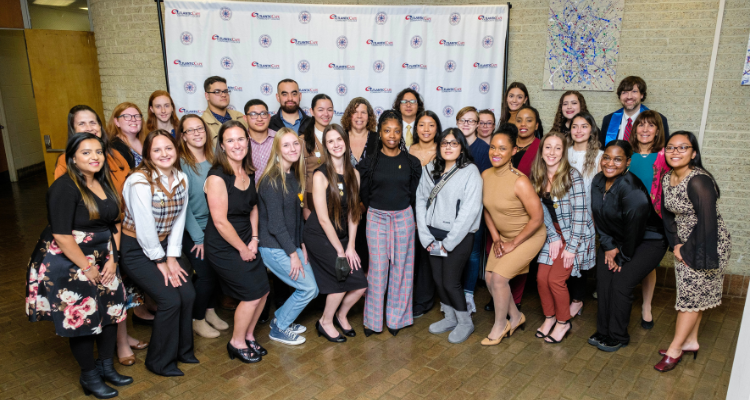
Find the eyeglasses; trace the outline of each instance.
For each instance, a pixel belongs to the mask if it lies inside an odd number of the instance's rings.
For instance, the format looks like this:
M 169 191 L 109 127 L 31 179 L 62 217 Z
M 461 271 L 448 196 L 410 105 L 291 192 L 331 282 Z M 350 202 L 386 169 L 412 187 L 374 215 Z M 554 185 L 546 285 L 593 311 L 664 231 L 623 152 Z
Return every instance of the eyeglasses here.
M 219 95 L 227 95 L 229 94 L 229 90 L 228 89 L 226 90 L 215 90 L 211 92 L 208 93 L 210 93 L 218 96 Z
M 400 103 L 401 104 L 403 105 L 408 104 L 416 104 L 417 102 L 417 100 L 401 100 Z
M 197 128 L 184 130 L 184 134 L 189 135 L 196 135 L 205 133 L 205 128 L 202 126 Z
M 439 145 L 443 148 L 451 147 L 452 148 L 457 148 L 461 145 L 456 141 L 455 140 L 451 141 L 442 141 Z
M 458 124 L 469 125 L 473 125 L 477 124 L 477 120 L 469 119 L 462 119 L 458 121 L 460 123 Z
M 485 122 L 479 122 L 479 126 L 484 127 L 493 127 L 495 123 L 487 121 Z
M 625 163 L 625 158 L 621 157 L 619 157 L 611 158 L 611 157 L 607 155 L 603 155 L 602 157 L 602 161 L 607 162 L 614 162 L 615 165 L 621 165 L 624 161 Z
M 684 153 L 688 150 L 686 149 L 692 148 L 692 146 L 686 145 L 683 145 L 679 146 L 666 146 L 664 149 L 666 153 L 678 152 L 679 153 Z
M 269 116 L 269 113 L 264 111 L 265 112 L 256 113 L 258 112 L 252 112 L 245 114 L 251 118 L 249 119 L 256 119 L 259 117 L 262 119 L 264 119 Z
M 140 114 L 132 114 L 134 115 L 126 114 L 122 114 L 116 118 L 122 118 L 126 121 L 130 121 L 133 120 L 138 121 L 142 120 L 142 115 Z

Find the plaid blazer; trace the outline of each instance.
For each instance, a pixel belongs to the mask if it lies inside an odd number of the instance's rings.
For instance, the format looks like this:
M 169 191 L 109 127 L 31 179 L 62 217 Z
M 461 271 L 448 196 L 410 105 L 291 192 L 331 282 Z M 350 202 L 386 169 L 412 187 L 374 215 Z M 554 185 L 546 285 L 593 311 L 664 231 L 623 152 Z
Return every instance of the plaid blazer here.
M 570 173 L 572 184 L 571 189 L 557 202 L 558 206 L 555 210 L 558 223 L 566 243 L 564 250 L 575 254 L 572 276 L 580 277 L 580 270 L 589 270 L 596 264 L 595 237 L 595 231 L 592 217 L 587 207 L 589 200 L 586 195 L 584 180 L 575 168 L 571 168 Z M 547 232 L 547 238 L 538 258 L 539 263 L 550 265 L 554 262 L 550 256 L 550 243 L 561 239 L 557 232 L 547 208 L 543 206 L 545 224 Z

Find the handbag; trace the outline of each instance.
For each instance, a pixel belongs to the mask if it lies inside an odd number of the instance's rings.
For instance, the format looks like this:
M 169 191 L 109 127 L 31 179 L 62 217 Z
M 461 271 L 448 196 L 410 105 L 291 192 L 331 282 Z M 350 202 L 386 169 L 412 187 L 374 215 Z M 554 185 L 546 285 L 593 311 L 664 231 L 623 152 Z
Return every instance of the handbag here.
M 348 263 L 346 257 L 337 257 L 335 265 L 335 269 L 336 277 L 339 282 L 343 282 L 347 279 L 351 272 L 351 268 Z

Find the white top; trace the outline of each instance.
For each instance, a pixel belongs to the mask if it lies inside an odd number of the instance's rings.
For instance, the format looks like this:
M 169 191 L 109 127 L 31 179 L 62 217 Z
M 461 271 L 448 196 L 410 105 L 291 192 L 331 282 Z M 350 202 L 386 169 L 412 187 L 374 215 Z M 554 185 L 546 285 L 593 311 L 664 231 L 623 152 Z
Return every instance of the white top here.
M 153 197 L 150 186 L 142 173 L 134 173 L 129 176 L 125 182 L 123 189 L 123 198 L 136 226 L 138 242 L 143 249 L 145 255 L 152 260 L 158 260 L 164 257 L 164 251 L 161 246 L 153 214 L 152 205 Z M 188 200 L 186 195 L 184 206 L 174 221 L 171 231 L 168 237 L 167 257 L 181 257 L 182 239 L 185 224 Z M 174 177 L 171 187 L 167 185 L 169 180 L 166 175 L 155 172 L 151 179 L 160 179 L 163 186 L 173 192 L 181 181 L 185 181 L 185 194 L 188 190 L 188 180 L 183 172 L 174 170 Z
M 317 137 L 318 141 L 323 142 L 323 131 L 321 131 L 316 128 L 314 128 L 314 132 L 316 137 Z
M 634 124 L 636 119 L 640 113 L 640 105 L 634 115 L 629 116 L 623 111 L 623 115 L 617 138 L 620 140 L 624 140 L 624 133 L 628 118 L 631 118 L 631 124 Z M 635 127 L 636 126 L 632 125 L 631 130 L 631 135 L 635 134 Z
M 603 152 L 602 150 L 598 150 L 594 166 L 588 174 L 584 174 L 583 170 L 585 159 L 586 151 L 576 151 L 572 146 L 568 148 L 568 160 L 570 165 L 574 168 L 576 168 L 581 175 L 584 181 L 587 201 L 587 207 L 591 212 L 591 187 L 593 179 L 597 172 L 598 166 L 600 163 Z

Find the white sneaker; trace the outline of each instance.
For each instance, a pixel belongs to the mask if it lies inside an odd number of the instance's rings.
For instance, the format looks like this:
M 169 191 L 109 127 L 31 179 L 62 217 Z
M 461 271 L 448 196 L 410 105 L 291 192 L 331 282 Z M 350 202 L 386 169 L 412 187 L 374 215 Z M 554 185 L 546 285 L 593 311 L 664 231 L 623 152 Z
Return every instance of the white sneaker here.
M 474 297 L 473 293 L 465 293 L 466 304 L 467 306 L 467 311 L 470 313 L 476 313 L 476 306 L 474 301 Z

